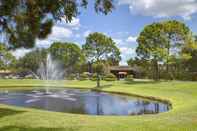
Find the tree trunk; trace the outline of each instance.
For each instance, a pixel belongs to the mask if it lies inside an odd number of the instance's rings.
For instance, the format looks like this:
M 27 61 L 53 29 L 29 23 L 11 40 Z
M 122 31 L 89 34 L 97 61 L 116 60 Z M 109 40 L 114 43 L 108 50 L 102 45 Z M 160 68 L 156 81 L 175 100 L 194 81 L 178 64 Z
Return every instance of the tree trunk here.
M 158 62 L 155 58 L 153 61 L 154 73 L 153 79 L 156 81 L 160 80 L 159 79 L 159 71 Z
M 100 87 L 100 76 L 98 72 L 97 75 L 97 87 Z
M 168 54 L 166 64 L 167 68 L 166 66 L 166 71 L 169 75 L 169 61 L 170 49 L 168 47 Z

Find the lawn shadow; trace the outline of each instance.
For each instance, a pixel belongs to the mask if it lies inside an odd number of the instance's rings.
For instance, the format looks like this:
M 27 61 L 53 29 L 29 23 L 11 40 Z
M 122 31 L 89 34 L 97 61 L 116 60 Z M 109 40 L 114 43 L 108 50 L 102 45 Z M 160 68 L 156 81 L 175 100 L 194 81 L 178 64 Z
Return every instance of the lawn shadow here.
M 6 127 L 2 127 L 1 126 L 0 131 L 79 131 L 80 130 L 79 127 L 72 127 L 58 128 L 49 128 L 45 127 L 47 128 L 43 127 L 34 128 L 32 127 L 26 127 L 12 126 L 4 126 Z
M 157 84 L 161 82 L 162 81 L 126 81 L 123 83 L 128 84 L 133 84 L 131 85 L 140 84 Z
M 0 118 L 7 116 L 14 115 L 21 113 L 24 113 L 26 111 L 20 111 L 6 108 L 0 108 Z
M 97 86 L 92 89 L 93 90 L 100 90 L 105 88 L 109 88 L 113 86 L 113 84 L 107 84 L 103 85 L 99 86 L 101 87 L 97 87 Z

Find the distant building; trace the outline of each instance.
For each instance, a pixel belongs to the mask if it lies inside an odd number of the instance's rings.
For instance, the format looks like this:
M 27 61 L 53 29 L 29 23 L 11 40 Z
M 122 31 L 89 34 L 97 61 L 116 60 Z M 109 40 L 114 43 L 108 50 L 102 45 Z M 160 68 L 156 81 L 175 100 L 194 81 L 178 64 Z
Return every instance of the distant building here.
M 117 78 L 118 79 L 123 79 L 127 77 L 127 75 L 134 75 L 132 76 L 137 77 L 138 72 L 137 69 L 129 66 L 112 66 L 114 67 L 110 67 L 110 72 L 114 74 Z

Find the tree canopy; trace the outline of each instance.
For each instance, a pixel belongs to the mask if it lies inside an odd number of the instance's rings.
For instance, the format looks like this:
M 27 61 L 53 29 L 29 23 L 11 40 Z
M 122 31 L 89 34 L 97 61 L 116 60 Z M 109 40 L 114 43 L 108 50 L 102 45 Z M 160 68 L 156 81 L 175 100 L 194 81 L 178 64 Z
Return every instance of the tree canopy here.
M 35 50 L 34 50 L 28 53 L 23 57 L 19 59 L 17 63 L 18 67 L 19 68 L 26 69 L 31 71 L 35 73 L 37 73 L 37 71 L 41 63 L 45 63 L 46 56 L 48 51 L 46 50 L 48 49 L 37 49 Z
M 154 23 L 145 27 L 143 31 L 140 34 L 137 40 L 139 44 L 136 51 L 138 56 L 142 58 L 148 59 L 152 59 L 155 71 L 155 78 L 157 78 L 159 73 L 158 64 L 159 61 L 165 63 L 167 66 L 167 74 L 168 72 L 168 66 L 169 62 L 171 62 L 177 59 L 181 54 L 183 48 L 188 44 L 188 40 L 191 33 L 190 29 L 183 23 L 178 21 L 172 20 L 174 21 L 166 21 L 162 22 Z
M 120 53 L 119 49 L 117 48 L 116 43 L 111 39 L 113 38 L 108 37 L 101 33 L 96 32 L 91 34 L 86 38 L 86 42 L 85 45 L 82 46 L 83 51 L 89 60 L 93 62 L 100 61 L 104 60 L 111 59 L 115 61 L 119 61 L 121 60 Z
M 71 22 L 73 17 L 75 17 L 80 13 L 79 10 L 81 8 L 86 8 L 88 4 L 88 0 L 1 0 L 0 3 L 0 34 L 6 36 L 6 41 L 9 45 L 10 48 L 17 48 L 21 47 L 30 48 L 34 47 L 36 38 L 37 39 L 43 39 L 47 37 L 51 32 L 51 30 L 55 22 L 64 18 L 67 22 Z M 114 7 L 113 2 L 113 0 L 95 0 L 95 10 L 98 14 L 100 12 L 106 14 L 110 12 L 111 12 Z
M 65 42 L 66 43 L 56 42 L 52 44 L 50 48 L 50 52 L 54 58 L 62 62 L 68 74 L 69 73 L 75 71 L 79 71 L 81 65 L 85 62 L 85 58 L 79 46 L 73 43 Z

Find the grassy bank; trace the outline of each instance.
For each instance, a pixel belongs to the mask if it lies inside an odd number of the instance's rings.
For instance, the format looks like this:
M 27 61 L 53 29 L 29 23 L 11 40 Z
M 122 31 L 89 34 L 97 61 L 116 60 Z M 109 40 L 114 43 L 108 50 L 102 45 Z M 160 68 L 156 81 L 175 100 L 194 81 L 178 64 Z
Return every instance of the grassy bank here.
M 129 116 L 99 116 L 77 115 L 73 114 L 52 112 L 33 109 L 29 109 L 4 105 L 0 105 L 0 131 L 169 131 L 193 131 L 197 130 L 197 83 L 193 82 L 161 82 L 141 81 L 128 83 L 121 81 L 119 82 L 102 82 L 103 87 L 102 90 L 106 91 L 129 94 L 134 94 L 142 96 L 158 98 L 164 100 L 168 100 L 172 103 L 173 107 L 171 111 L 155 115 Z M 37 88 L 46 84 L 46 82 L 38 80 L 0 80 L 0 88 L 7 88 L 11 89 L 16 88 L 25 88 L 23 89 Z M 87 88 L 91 89 L 95 88 L 95 82 L 87 81 L 50 81 L 48 86 L 54 86 L 74 88 Z

